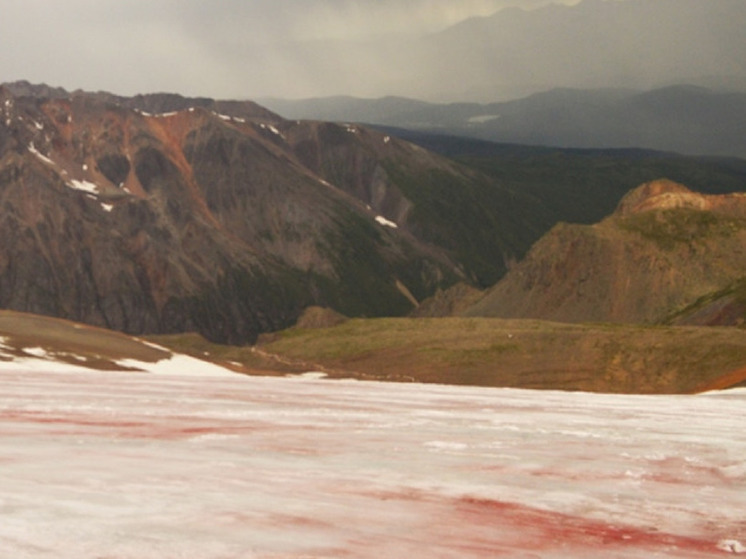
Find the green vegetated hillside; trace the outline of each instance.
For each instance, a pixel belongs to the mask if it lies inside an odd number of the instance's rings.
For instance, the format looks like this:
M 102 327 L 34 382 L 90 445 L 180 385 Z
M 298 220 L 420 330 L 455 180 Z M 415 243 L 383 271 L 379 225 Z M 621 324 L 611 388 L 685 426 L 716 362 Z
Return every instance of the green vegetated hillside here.
M 746 380 L 746 338 L 741 330 L 730 328 L 653 327 L 603 324 L 566 324 L 539 320 L 473 318 L 413 319 L 355 319 L 327 328 L 294 328 L 269 338 L 257 346 L 260 353 L 296 371 L 326 371 L 330 377 L 490 386 L 637 393 L 682 393 L 736 385 Z

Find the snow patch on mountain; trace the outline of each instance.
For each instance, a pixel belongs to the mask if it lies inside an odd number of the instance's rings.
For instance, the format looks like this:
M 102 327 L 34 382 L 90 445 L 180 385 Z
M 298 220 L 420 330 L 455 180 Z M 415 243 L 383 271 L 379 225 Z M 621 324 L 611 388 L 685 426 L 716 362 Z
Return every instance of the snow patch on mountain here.
M 44 155 L 35 147 L 34 142 L 31 142 L 28 147 L 28 150 L 42 161 L 47 164 L 54 165 L 54 162 L 48 157 Z
M 379 215 L 375 217 L 375 221 L 381 225 L 387 227 L 392 228 L 397 230 L 398 226 L 395 222 L 389 220 L 384 217 Z
M 68 187 L 75 190 L 82 191 L 95 196 L 99 194 L 99 187 L 95 184 L 91 182 L 84 180 L 80 180 L 72 179 L 70 182 L 66 183 Z

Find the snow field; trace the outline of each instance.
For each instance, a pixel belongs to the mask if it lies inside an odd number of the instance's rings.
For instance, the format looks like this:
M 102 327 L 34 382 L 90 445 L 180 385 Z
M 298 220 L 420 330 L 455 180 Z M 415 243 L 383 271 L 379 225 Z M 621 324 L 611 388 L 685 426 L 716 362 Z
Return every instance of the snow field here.
M 171 360 L 169 374 L 0 370 L 0 547 L 8 557 L 147 559 L 180 557 L 193 559 L 374 557 L 691 558 L 718 557 L 743 553 L 746 540 L 746 438 L 742 433 L 745 391 L 689 396 L 624 396 L 323 380 L 310 377 L 290 379 L 241 377 L 212 370 L 202 376 L 199 363 Z

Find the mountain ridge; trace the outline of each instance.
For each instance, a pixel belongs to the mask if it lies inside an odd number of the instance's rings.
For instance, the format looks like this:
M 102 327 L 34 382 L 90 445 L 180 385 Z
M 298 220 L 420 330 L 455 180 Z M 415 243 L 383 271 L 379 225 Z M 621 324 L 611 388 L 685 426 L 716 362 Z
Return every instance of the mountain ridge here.
M 509 227 L 490 213 L 503 203 L 512 204 L 523 197 L 477 171 L 386 134 L 355 125 L 285 120 L 253 102 L 218 101 L 161 94 L 123 98 L 104 93 L 75 92 L 65 96 L 53 87 L 20 84 L 24 96 L 13 96 L 12 87 L 0 87 L 0 226 L 5 240 L 0 250 L 0 306 L 79 320 L 132 333 L 196 330 L 212 339 L 238 343 L 254 340 L 259 333 L 289 326 L 308 305 L 325 305 L 352 316 L 401 315 L 439 288 L 463 280 L 489 286 L 526 245 L 498 232 Z M 471 220 L 453 221 L 453 214 L 469 215 Z M 488 231 L 478 224 L 490 222 Z
M 695 193 L 681 185 L 668 180 L 659 180 L 642 185 L 625 196 L 614 213 L 600 222 L 592 225 L 558 224 L 532 247 L 525 259 L 463 314 L 467 316 L 482 316 L 534 318 L 572 322 L 657 323 L 668 322 L 674 313 L 692 317 L 686 310 L 699 300 L 713 293 L 722 291 L 746 276 L 746 268 L 743 249 L 746 243 L 746 197 L 742 194 L 706 195 Z M 698 321 L 679 318 L 677 323 L 735 325 L 743 321 L 744 315 L 734 312 Z

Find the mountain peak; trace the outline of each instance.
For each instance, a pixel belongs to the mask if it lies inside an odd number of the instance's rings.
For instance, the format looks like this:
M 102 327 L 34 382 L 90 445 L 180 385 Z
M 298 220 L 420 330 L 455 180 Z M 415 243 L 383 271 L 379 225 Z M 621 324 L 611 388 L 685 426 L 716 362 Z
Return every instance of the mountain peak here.
M 664 178 L 648 182 L 641 185 L 630 192 L 621 200 L 614 215 L 618 217 L 628 217 L 652 211 L 679 209 L 684 209 L 713 212 L 717 214 L 744 219 L 746 215 L 746 196 L 742 193 L 720 194 L 703 194 L 692 191 L 682 184 Z
M 656 210 L 661 210 L 679 208 L 686 208 L 700 210 L 709 209 L 710 205 L 707 196 L 692 191 L 677 182 L 664 178 L 645 183 L 631 191 L 622 199 L 617 208 L 616 215 L 625 216 Z

